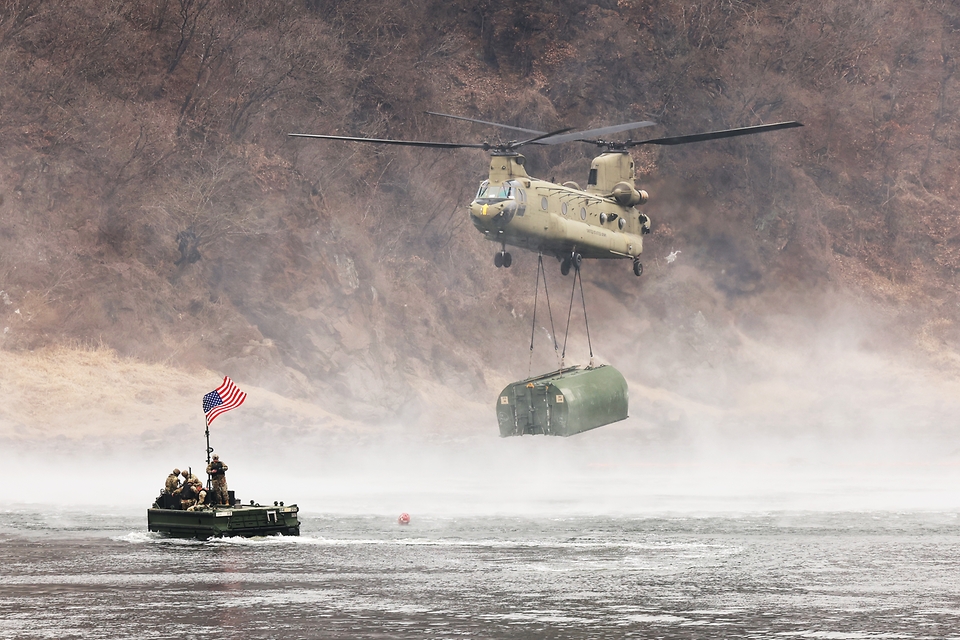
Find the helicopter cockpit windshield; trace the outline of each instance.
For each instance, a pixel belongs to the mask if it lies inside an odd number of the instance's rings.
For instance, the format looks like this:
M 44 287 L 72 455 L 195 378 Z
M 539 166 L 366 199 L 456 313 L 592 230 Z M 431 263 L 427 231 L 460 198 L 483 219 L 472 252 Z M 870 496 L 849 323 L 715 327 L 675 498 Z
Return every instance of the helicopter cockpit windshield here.
M 475 200 L 482 204 L 491 204 L 509 199 L 516 199 L 514 186 L 509 183 L 490 185 L 489 181 L 484 181 L 480 186 Z

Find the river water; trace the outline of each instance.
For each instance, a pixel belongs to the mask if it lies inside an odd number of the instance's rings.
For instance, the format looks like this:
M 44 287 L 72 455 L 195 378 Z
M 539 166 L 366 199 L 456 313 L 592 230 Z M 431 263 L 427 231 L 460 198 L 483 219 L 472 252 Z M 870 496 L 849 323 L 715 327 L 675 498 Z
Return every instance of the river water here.
M 146 532 L 144 511 L 65 511 L 47 507 L 21 507 L 0 513 L 0 638 L 733 638 L 960 638 L 960 541 L 957 512 L 777 512 L 713 515 L 648 515 L 640 517 L 413 517 L 410 526 L 400 526 L 392 516 L 303 515 L 301 537 L 196 541 L 176 541 Z

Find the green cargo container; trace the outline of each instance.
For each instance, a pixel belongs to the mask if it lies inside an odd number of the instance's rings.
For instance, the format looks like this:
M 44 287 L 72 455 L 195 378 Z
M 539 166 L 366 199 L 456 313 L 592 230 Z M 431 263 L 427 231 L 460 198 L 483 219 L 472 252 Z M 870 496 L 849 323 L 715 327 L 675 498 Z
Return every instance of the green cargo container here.
M 618 370 L 606 364 L 596 367 L 571 367 L 510 384 L 500 393 L 497 403 L 497 415 L 501 437 L 535 434 L 569 436 L 628 418 L 628 388 L 625 380 Z

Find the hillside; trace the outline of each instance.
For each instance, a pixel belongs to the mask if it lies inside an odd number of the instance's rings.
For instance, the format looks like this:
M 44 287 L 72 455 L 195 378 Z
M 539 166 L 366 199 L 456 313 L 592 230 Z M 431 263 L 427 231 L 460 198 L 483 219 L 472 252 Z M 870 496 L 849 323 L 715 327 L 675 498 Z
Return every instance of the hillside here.
M 0 349 L 12 363 L 31 351 L 73 349 L 78 362 L 105 348 L 125 362 L 198 376 L 210 370 L 298 402 L 313 403 L 350 424 L 474 424 L 451 413 L 462 401 L 482 406 L 507 382 L 557 365 L 542 330 L 532 360 L 528 352 L 536 255 L 522 253 L 509 271 L 492 268 L 494 247 L 473 230 L 464 209 L 485 173 L 482 152 L 370 147 L 289 139 L 290 132 L 465 141 L 494 139 L 498 131 L 425 115 L 428 109 L 546 130 L 654 119 L 660 136 L 795 119 L 805 128 L 740 139 L 634 152 L 654 223 L 639 281 L 625 263 L 590 264 L 584 273 L 596 357 L 625 371 L 645 424 L 676 423 L 696 403 L 718 407 L 742 393 L 746 415 L 758 386 L 778 379 L 789 396 L 815 366 L 824 381 L 879 376 L 883 390 L 900 388 L 908 373 L 879 373 L 890 359 L 952 380 L 958 374 L 960 225 L 952 200 L 960 188 L 960 8 L 950 2 L 837 0 L 828 2 L 530 1 L 297 2 L 13 0 L 0 11 L 0 301 Z M 531 174 L 583 181 L 593 149 L 575 144 L 527 153 Z M 555 316 L 565 316 L 566 281 L 549 262 Z M 8 408 L 0 416 L 11 438 L 36 419 Z M 586 339 L 574 313 L 573 361 L 587 360 Z M 863 359 L 863 368 L 828 373 L 838 353 Z

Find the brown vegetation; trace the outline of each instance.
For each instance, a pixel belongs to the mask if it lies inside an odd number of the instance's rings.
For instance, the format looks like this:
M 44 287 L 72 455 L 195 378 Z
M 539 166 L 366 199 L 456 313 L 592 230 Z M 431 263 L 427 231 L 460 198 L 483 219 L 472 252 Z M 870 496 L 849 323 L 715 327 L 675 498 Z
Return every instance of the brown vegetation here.
M 0 10 L 0 174 L 0 349 L 11 351 L 75 341 L 108 345 L 126 356 L 181 366 L 206 365 L 289 395 L 322 399 L 347 416 L 370 420 L 417 413 L 422 379 L 481 398 L 504 379 L 526 371 L 533 256 L 506 272 L 492 269 L 493 248 L 473 231 L 462 208 L 483 176 L 484 159 L 477 151 L 441 152 L 290 140 L 293 131 L 469 141 L 498 133 L 426 116 L 428 108 L 535 128 L 588 127 L 652 117 L 664 135 L 791 119 L 804 121 L 803 130 L 635 154 L 650 189 L 655 230 L 648 243 L 648 264 L 677 248 L 692 272 L 650 270 L 638 284 L 624 265 L 601 265 L 587 275 L 600 297 L 597 331 L 625 331 L 649 350 L 624 352 L 656 370 L 694 343 L 674 333 L 675 314 L 701 312 L 714 324 L 740 322 L 773 306 L 811 304 L 811 291 L 848 289 L 884 303 L 921 345 L 956 345 L 960 225 L 951 200 L 958 189 L 960 8 L 947 0 L 799 2 L 587 0 L 444 2 L 185 0 L 8 0 Z M 592 148 L 570 146 L 529 153 L 532 170 L 542 177 L 583 180 Z

